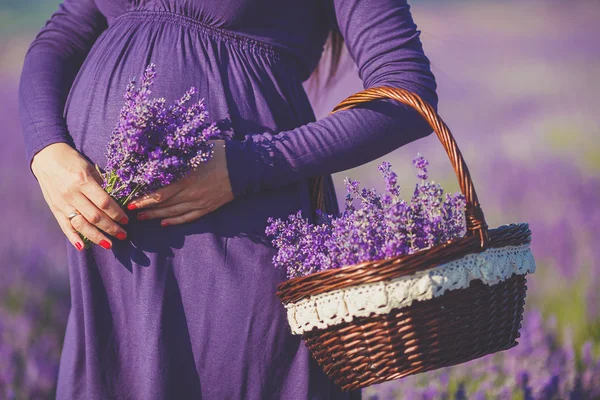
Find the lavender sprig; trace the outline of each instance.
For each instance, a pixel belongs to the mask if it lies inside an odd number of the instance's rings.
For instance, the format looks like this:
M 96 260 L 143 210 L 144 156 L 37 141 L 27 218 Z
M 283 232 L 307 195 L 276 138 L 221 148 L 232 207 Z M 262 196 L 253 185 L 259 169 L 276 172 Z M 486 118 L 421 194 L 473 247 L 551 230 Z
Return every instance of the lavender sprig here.
M 220 133 L 216 123 L 208 123 L 208 115 L 203 98 L 187 107 L 186 104 L 197 91 L 193 86 L 185 94 L 169 106 L 164 98 L 150 98 L 152 85 L 156 76 L 155 66 L 152 62 L 146 68 L 140 83 L 140 87 L 136 89 L 134 77 L 128 84 L 124 95 L 125 103 L 121 110 L 119 119 L 108 144 L 106 153 L 107 161 L 104 171 L 95 165 L 103 179 L 102 188 L 122 207 L 135 198 L 153 191 L 180 179 L 212 157 L 214 145 L 208 141 Z M 91 245 L 91 241 L 81 235 L 87 249 Z
M 441 185 L 426 181 L 428 161 L 419 154 L 413 161 L 421 181 L 416 186 L 410 203 L 401 198 L 396 174 L 388 162 L 384 162 L 377 168 L 382 172 L 386 186 L 386 192 L 380 195 L 373 189 L 360 188 L 359 182 L 348 178 L 344 181 L 347 191 L 344 211 L 338 215 L 328 215 L 319 210 L 317 224 L 312 224 L 303 217 L 301 211 L 289 216 L 287 221 L 269 218 L 266 234 L 275 238 L 271 241 L 278 251 L 273 260 L 275 267 L 286 268 L 288 279 L 324 270 L 411 253 L 463 236 L 467 230 L 464 215 L 465 199 L 461 193 L 444 195 Z M 361 205 L 357 208 L 354 204 L 358 199 Z

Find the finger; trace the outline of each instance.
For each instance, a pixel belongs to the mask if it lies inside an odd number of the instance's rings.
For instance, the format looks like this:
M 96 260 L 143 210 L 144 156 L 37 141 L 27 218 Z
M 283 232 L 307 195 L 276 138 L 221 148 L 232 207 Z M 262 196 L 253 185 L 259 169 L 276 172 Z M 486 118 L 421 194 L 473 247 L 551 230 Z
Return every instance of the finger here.
M 61 212 L 55 209 L 53 213 L 58 222 L 61 229 L 69 241 L 76 249 L 80 251 L 84 249 L 84 244 L 82 239 L 77 232 L 73 227 L 70 222 L 68 218 L 64 216 Z
M 122 224 L 127 224 L 128 218 L 125 212 L 111 196 L 103 190 L 101 186 L 93 182 L 90 182 L 82 186 L 81 191 L 96 207 L 104 212 L 109 218 Z
M 58 223 L 61 229 L 69 241 L 76 249 L 80 251 L 84 249 L 84 244 L 82 240 L 76 230 L 71 226 L 70 222 L 52 203 L 48 201 L 49 197 L 45 189 L 41 186 L 43 196 L 46 200 L 50 209 Z
M 205 215 L 210 211 L 202 209 L 197 209 L 177 216 L 164 219 L 161 221 L 161 225 L 164 226 L 180 224 L 186 223 L 197 219 Z
M 86 197 L 82 193 L 73 197 L 71 204 L 89 223 L 107 233 L 121 240 L 125 239 L 127 235 L 123 228 L 115 222 Z
M 137 214 L 137 220 L 143 220 L 156 218 L 171 217 L 176 216 L 193 210 L 198 208 L 197 204 L 193 202 L 187 202 L 183 203 L 180 203 L 167 206 L 156 207 L 148 208 L 142 211 Z
M 109 238 L 99 231 L 97 227 L 88 222 L 83 215 L 79 214 L 71 219 L 70 223 L 73 228 L 87 238 L 92 242 L 99 245 L 104 248 L 108 250 L 112 247 L 112 242 Z
M 181 181 L 176 182 L 171 184 L 160 188 L 155 191 L 140 197 L 130 202 L 127 207 L 130 210 L 134 210 L 136 209 L 158 204 L 166 201 L 177 193 L 185 188 L 185 184 Z

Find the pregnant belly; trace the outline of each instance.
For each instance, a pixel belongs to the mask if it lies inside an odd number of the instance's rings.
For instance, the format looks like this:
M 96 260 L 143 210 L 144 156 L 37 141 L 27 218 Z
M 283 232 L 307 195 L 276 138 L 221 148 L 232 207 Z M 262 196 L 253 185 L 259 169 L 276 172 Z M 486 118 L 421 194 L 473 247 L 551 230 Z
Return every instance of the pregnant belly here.
M 124 102 L 123 95 L 131 78 L 135 77 L 137 83 L 147 64 L 154 62 L 157 74 L 152 89 L 152 97 L 164 97 L 168 104 L 178 98 L 192 85 L 198 89 L 191 102 L 204 97 L 210 120 L 231 120 L 232 130 L 224 133 L 224 138 L 243 138 L 245 134 L 290 129 L 315 119 L 314 114 L 300 82 L 290 73 L 289 62 L 275 57 L 271 53 L 250 50 L 238 43 L 220 40 L 176 21 L 129 20 L 123 17 L 111 25 L 98 39 L 85 60 L 70 90 L 65 107 L 66 122 L 77 149 L 92 162 L 102 167 L 106 165 L 106 148 Z M 172 228 L 182 235 L 201 233 L 243 237 L 263 246 L 270 246 L 263 236 L 267 216 L 283 217 L 300 209 L 309 213 L 308 187 L 306 182 L 298 182 L 286 187 L 237 199 L 212 213 L 193 222 Z M 161 238 L 163 228 L 155 221 L 145 221 L 140 236 Z M 159 243 L 149 239 L 140 249 L 150 250 L 159 248 Z
M 82 65 L 69 93 L 65 107 L 65 116 L 68 128 L 79 151 L 101 166 L 105 165 L 105 149 L 125 101 L 123 96 L 130 80 L 135 77 L 138 82 L 146 66 L 152 61 L 156 66 L 156 74 L 151 97 L 164 97 L 168 104 L 178 98 L 193 85 L 198 90 L 189 103 L 204 97 L 210 121 L 230 120 L 233 128 L 224 137 L 243 138 L 245 134 L 291 129 L 313 120 L 314 114 L 302 85 L 291 67 L 293 60 L 282 59 L 271 50 L 249 47 L 230 38 L 225 40 L 189 24 L 189 18 L 178 21 L 178 14 L 171 14 L 172 18 L 156 20 L 121 16 L 99 37 Z

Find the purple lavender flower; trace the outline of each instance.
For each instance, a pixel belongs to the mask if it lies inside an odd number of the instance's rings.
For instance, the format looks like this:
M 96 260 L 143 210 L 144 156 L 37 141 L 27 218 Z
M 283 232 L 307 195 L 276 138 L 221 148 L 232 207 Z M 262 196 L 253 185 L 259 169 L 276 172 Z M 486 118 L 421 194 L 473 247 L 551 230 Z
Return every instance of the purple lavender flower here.
M 288 222 L 284 222 L 279 219 L 268 218 L 269 225 L 266 230 L 267 234 L 275 237 L 272 243 L 280 249 L 273 261 L 276 267 L 282 267 L 287 269 L 288 275 L 300 274 L 304 275 L 316 272 L 317 266 L 324 270 L 332 266 L 325 240 L 331 235 L 331 226 L 327 224 L 317 225 L 311 225 L 307 219 L 302 218 L 301 211 L 296 212 L 298 213 L 289 216 Z
M 391 164 L 388 162 L 383 162 L 378 168 L 382 173 L 383 171 L 384 178 L 386 185 L 386 191 L 393 196 L 396 197 L 400 196 L 400 189 L 397 183 L 397 174 L 391 170 Z
M 110 140 L 107 151 L 107 162 L 104 175 L 104 189 L 123 205 L 132 199 L 178 180 L 212 156 L 212 144 L 207 141 L 219 133 L 216 123 L 207 123 L 208 114 L 202 99 L 188 107 L 184 106 L 197 91 L 193 86 L 183 96 L 171 105 L 166 106 L 164 98 L 150 99 L 151 87 L 156 76 L 154 64 L 149 64 L 141 80 L 140 88 L 136 91 L 134 78 L 128 85 L 124 96 L 126 101 Z
M 348 178 L 344 180 L 347 192 L 345 210 L 338 215 L 327 215 L 318 211 L 318 221 L 314 226 L 302 217 L 301 211 L 289 216 L 286 222 L 269 218 L 266 234 L 274 237 L 272 243 L 279 250 L 273 261 L 276 267 L 286 268 L 289 278 L 305 275 L 323 270 L 355 264 L 365 261 L 372 261 L 415 252 L 464 235 L 465 229 L 464 209 L 465 203 L 463 194 L 445 195 L 440 185 L 425 181 L 427 161 L 419 154 L 414 161 L 421 182 L 417 184 L 410 203 L 401 198 L 396 173 L 392 170 L 390 162 L 384 162 L 377 168 L 382 172 L 386 187 L 385 193 L 380 194 L 374 189 L 361 188 L 359 182 Z M 354 204 L 358 201 L 360 206 Z
M 167 105 L 164 98 L 150 98 L 152 85 L 156 76 L 155 66 L 152 62 L 146 68 L 141 80 L 139 90 L 135 86 L 135 79 L 130 80 L 125 92 L 125 104 L 121 110 L 119 119 L 107 147 L 107 162 L 103 172 L 96 166 L 103 177 L 102 187 L 122 206 L 126 205 L 129 201 L 180 179 L 192 170 L 209 160 L 213 154 L 213 144 L 208 141 L 220 133 L 215 122 L 209 124 L 208 117 L 203 98 L 188 107 L 184 106 L 197 91 L 193 86 L 185 94 L 171 105 Z M 92 243 L 84 237 L 86 248 Z
M 413 165 L 418 169 L 418 178 L 424 180 L 428 179 L 428 176 L 427 167 L 429 164 L 428 160 L 426 160 L 419 152 L 416 157 L 413 161 Z

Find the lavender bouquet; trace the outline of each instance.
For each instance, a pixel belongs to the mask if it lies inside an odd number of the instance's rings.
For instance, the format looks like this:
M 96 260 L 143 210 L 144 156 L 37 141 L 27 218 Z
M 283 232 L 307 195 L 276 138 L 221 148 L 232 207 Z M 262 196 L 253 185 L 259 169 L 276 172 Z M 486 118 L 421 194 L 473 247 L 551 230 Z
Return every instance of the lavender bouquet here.
M 386 191 L 381 196 L 373 189 L 360 189 L 359 182 L 346 178 L 344 182 L 347 190 L 345 210 L 338 215 L 329 215 L 317 209 L 317 224 L 312 224 L 303 217 L 301 211 L 289 216 L 287 222 L 269 216 L 266 234 L 273 237 L 272 243 L 278 250 L 272 261 L 277 268 L 286 268 L 289 279 L 325 270 L 412 253 L 464 235 L 466 231 L 464 211 L 465 199 L 462 193 L 445 194 L 441 186 L 428 179 L 427 167 L 429 162 L 419 154 L 412 162 L 418 171 L 417 177 L 422 181 L 417 183 L 410 203 L 401 198 L 396 173 L 392 171 L 390 162 L 384 162 L 377 168 L 382 172 L 386 185 Z M 354 204 L 355 197 L 360 199 L 360 207 L 356 208 Z
M 103 178 L 102 187 L 120 206 L 124 206 L 133 199 L 167 185 L 183 177 L 202 163 L 207 162 L 213 155 L 213 144 L 208 141 L 221 132 L 215 122 L 207 123 L 208 117 L 203 98 L 188 107 L 184 106 L 197 91 L 192 86 L 182 97 L 168 106 L 164 98 L 150 98 L 151 90 L 156 74 L 155 65 L 151 62 L 146 68 L 141 80 L 140 89 L 135 88 L 135 78 L 131 79 L 124 96 L 126 101 L 107 147 L 107 163 L 103 172 L 97 164 L 96 168 Z M 92 242 L 80 234 L 87 249 Z

